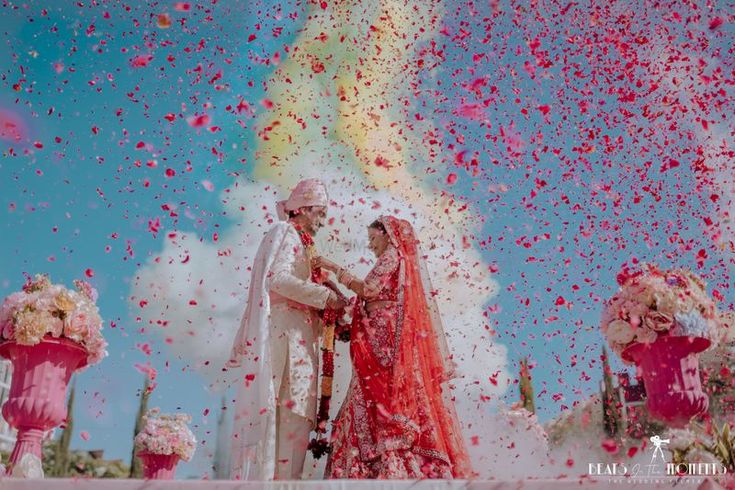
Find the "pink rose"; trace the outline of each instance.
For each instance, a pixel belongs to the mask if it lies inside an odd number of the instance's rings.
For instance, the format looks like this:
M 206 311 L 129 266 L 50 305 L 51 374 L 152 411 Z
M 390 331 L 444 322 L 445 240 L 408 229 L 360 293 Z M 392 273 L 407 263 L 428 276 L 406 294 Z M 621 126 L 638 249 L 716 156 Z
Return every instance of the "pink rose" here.
M 662 332 L 667 331 L 672 327 L 673 323 L 673 318 L 670 316 L 660 312 L 652 310 L 645 315 L 644 320 L 644 325 L 648 328 L 654 331 L 658 332 Z
M 60 318 L 56 317 L 51 317 L 49 320 L 48 330 L 51 335 L 57 338 L 62 336 L 64 324 Z
M 622 320 L 615 320 L 607 326 L 606 336 L 609 342 L 625 345 L 632 341 L 635 335 L 635 330 L 631 325 L 631 324 Z
M 14 321 L 10 320 L 5 322 L 2 326 L 2 328 L 1 335 L 3 339 L 9 340 L 13 339 L 14 333 L 14 329 L 13 322 Z
M 64 335 L 70 339 L 78 342 L 85 341 L 88 334 L 89 319 L 85 313 L 77 311 L 66 320 L 64 328 Z
M 643 343 L 651 343 L 655 342 L 658 336 L 656 332 L 644 326 L 637 330 L 635 341 Z

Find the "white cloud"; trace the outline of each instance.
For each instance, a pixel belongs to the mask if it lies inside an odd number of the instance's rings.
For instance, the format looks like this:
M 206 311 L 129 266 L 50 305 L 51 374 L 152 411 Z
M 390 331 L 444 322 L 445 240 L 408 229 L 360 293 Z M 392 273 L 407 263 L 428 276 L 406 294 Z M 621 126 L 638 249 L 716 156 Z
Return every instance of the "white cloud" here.
M 192 233 L 177 233 L 175 237 L 165 239 L 162 252 L 140 269 L 132 287 L 131 306 L 135 315 L 140 315 L 150 330 L 166 340 L 172 351 L 183 359 L 190 360 L 208 376 L 218 375 L 216 365 L 225 359 L 242 313 L 249 283 L 249 269 L 260 239 L 274 218 L 272 211 L 276 198 L 272 188 L 254 183 L 239 183 L 227 192 L 230 209 L 239 207 L 239 203 L 247 202 L 239 223 L 224 233 L 217 243 L 204 241 Z M 472 249 L 462 249 L 458 232 L 439 231 L 433 227 L 433 220 L 409 205 L 383 191 L 365 191 L 341 176 L 331 179 L 342 183 L 340 189 L 330 183 L 330 199 L 336 202 L 329 213 L 336 220 L 318 236 L 318 248 L 332 259 L 349 266 L 356 274 L 364 274 L 370 269 L 372 258 L 367 249 L 366 227 L 381 214 L 395 214 L 411 220 L 417 229 L 433 280 L 451 346 L 465 372 L 488 382 L 486 373 L 504 366 L 506 353 L 491 341 L 483 314 L 484 306 L 497 289 L 478 253 Z M 210 361 L 208 368 L 201 364 Z

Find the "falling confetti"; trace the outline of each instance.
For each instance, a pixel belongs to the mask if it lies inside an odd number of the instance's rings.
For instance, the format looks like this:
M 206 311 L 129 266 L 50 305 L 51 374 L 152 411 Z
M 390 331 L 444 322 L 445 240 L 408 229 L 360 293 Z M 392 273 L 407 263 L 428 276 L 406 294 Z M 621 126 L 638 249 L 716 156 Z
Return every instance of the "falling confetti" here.
M 0 134 L 5 222 L 3 296 L 21 288 L 24 273 L 80 271 L 99 288 L 103 315 L 112 322 L 108 361 L 78 376 L 77 404 L 84 408 L 83 425 L 114 454 L 129 454 L 128 420 L 144 377 L 154 381 L 162 402 L 201 417 L 216 416 L 209 385 L 219 378 L 245 305 L 254 255 L 262 235 L 278 221 L 274 206 L 301 178 L 319 177 L 329 186 L 330 210 L 316 241 L 319 252 L 361 276 L 374 264 L 364 229 L 381 214 L 398 214 L 415 225 L 458 374 L 452 389 L 473 463 L 483 479 L 586 474 L 591 456 L 650 461 L 650 447 L 639 441 L 627 446 L 604 431 L 600 383 L 604 378 L 600 314 L 605 300 L 645 262 L 697 270 L 721 310 L 732 309 L 735 246 L 732 112 L 735 81 L 732 3 L 532 2 L 492 2 L 383 2 L 371 9 L 357 2 L 174 2 L 156 5 L 73 2 L 53 7 L 7 5 L 3 10 L 4 63 Z M 634 370 L 612 355 L 606 359 L 613 383 L 636 383 Z M 513 405 L 529 378 L 536 420 Z M 336 392 L 343 394 L 350 371 L 348 349 L 338 357 Z M 529 359 L 530 378 L 521 377 L 520 360 Z M 256 375 L 227 372 L 247 385 Z M 734 371 L 727 366 L 713 371 L 725 379 Z

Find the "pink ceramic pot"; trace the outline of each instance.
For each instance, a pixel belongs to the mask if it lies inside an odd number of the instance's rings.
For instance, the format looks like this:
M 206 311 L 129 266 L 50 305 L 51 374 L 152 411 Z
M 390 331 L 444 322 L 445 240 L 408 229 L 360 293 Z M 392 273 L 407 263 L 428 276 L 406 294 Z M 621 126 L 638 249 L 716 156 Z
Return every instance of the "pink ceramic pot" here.
M 87 350 L 77 343 L 64 338 L 45 337 L 39 344 L 31 346 L 20 345 L 13 341 L 0 342 L 0 356 L 11 361 L 13 369 L 9 396 L 2 408 L 2 414 L 9 424 L 18 430 L 16 444 L 9 460 L 11 467 L 19 462 L 24 454 L 29 453 L 42 460 L 42 439 L 45 432 L 63 422 L 67 417 L 66 402 L 66 392 L 71 375 L 78 369 L 87 364 Z
M 704 413 L 708 408 L 708 398 L 702 389 L 699 370 L 699 353 L 710 347 L 710 340 L 699 337 L 677 336 L 659 336 L 657 340 L 651 344 L 637 343 L 630 346 L 623 351 L 622 358 L 636 363 L 644 381 L 647 399 L 646 406 L 650 415 L 673 427 L 684 427 L 694 416 Z
M 145 452 L 141 452 L 137 455 L 141 460 L 144 467 L 143 471 L 145 479 L 173 480 L 175 475 L 176 466 L 181 457 L 176 454 L 170 454 L 164 455 Z

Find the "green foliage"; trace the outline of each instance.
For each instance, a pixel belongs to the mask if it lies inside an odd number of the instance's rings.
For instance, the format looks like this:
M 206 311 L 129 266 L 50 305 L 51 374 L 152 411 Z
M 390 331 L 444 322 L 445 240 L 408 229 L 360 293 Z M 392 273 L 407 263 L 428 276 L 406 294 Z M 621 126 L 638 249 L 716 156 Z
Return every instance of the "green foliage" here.
M 720 429 L 713 425 L 713 432 L 712 443 L 708 445 L 702 445 L 703 448 L 715 456 L 727 469 L 729 473 L 735 472 L 735 435 L 728 423 L 724 423 Z
M 67 403 L 67 419 L 63 430 L 59 438 L 55 442 L 55 465 L 47 471 L 43 470 L 46 475 L 52 477 L 65 477 L 69 470 L 70 457 L 69 454 L 70 443 L 73 431 L 73 411 L 75 396 L 75 384 L 72 384 Z
M 535 413 L 534 390 L 532 385 L 532 381 L 528 364 L 528 357 L 520 360 L 520 370 L 519 383 L 520 397 L 523 408 L 524 408 L 531 413 Z
M 67 468 L 64 474 L 55 474 L 58 463 L 57 457 L 58 453 L 58 445 L 57 441 L 52 441 L 44 445 L 43 450 L 43 465 L 44 473 L 47 477 L 68 478 L 84 477 L 91 478 L 127 478 L 129 471 L 128 466 L 121 460 L 108 461 L 97 456 L 97 451 L 91 451 L 73 450 L 68 453 Z
M 143 418 L 147 410 L 149 396 L 151 391 L 149 378 L 145 376 L 143 388 L 140 394 L 140 402 L 135 424 L 133 438 L 143 429 Z M 135 444 L 133 446 L 131 457 L 129 476 L 131 478 L 141 479 L 143 476 L 143 468 L 142 463 L 136 454 Z
M 603 347 L 602 357 L 603 373 L 603 389 L 602 396 L 603 422 L 605 432 L 608 437 L 615 437 L 619 432 L 621 428 L 621 417 L 619 405 L 620 403 L 618 392 L 615 388 L 613 383 L 612 374 L 609 364 L 607 350 Z

